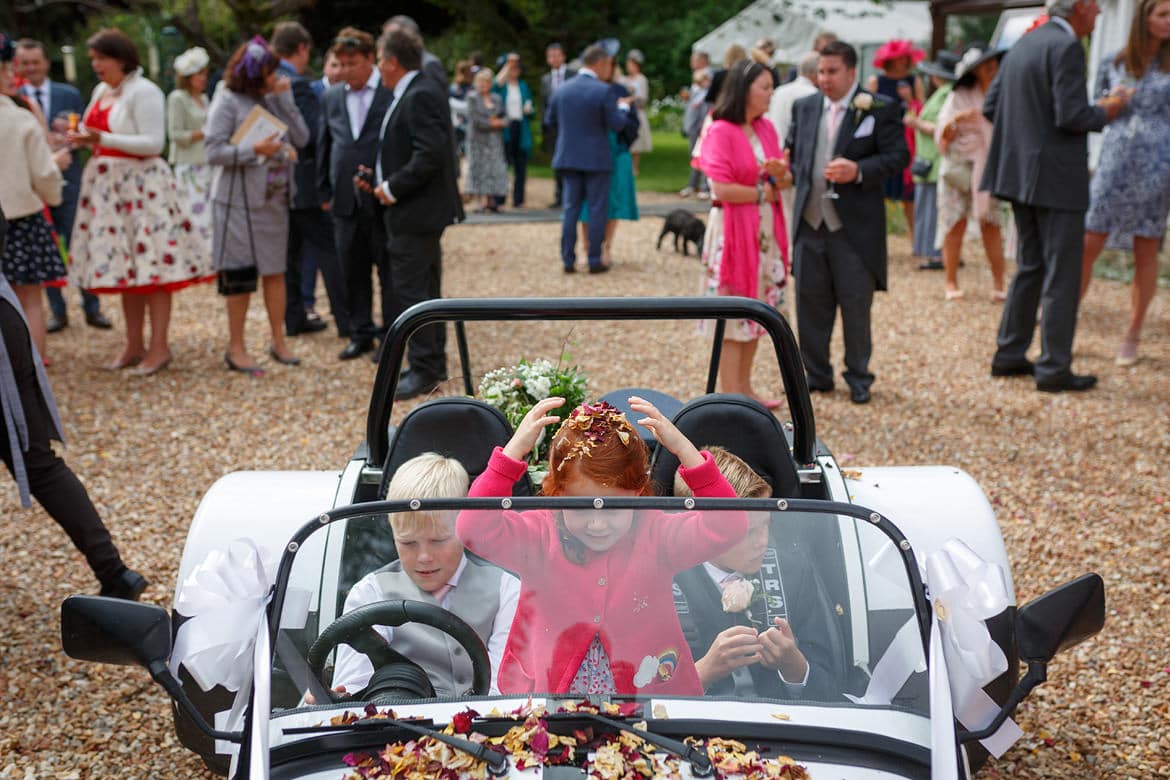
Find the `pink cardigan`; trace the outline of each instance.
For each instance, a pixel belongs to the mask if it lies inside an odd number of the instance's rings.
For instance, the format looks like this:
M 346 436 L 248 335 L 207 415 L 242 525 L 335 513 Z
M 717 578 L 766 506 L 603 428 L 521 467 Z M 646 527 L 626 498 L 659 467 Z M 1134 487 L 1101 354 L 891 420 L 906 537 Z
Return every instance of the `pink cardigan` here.
M 721 294 L 758 298 L 759 276 L 759 248 L 760 210 L 756 202 L 746 203 L 723 203 L 723 251 L 719 266 L 719 290 Z M 713 181 L 755 187 L 761 180 L 761 169 L 747 136 L 740 126 L 726 120 L 718 120 L 711 125 L 701 147 L 701 169 Z M 782 154 L 774 127 L 768 119 L 760 117 L 751 124 L 767 157 L 780 159 Z M 787 269 L 789 265 L 785 224 L 779 202 L 773 202 L 771 210 L 775 236 Z
M 702 687 L 675 611 L 672 590 L 673 575 L 718 555 L 745 537 L 748 522 L 744 512 L 667 513 L 643 510 L 627 537 L 604 553 L 587 552 L 583 565 L 566 558 L 553 511 L 537 510 L 523 513 L 504 511 L 463 511 L 457 519 L 457 533 L 468 549 L 521 576 L 521 595 L 498 675 L 501 693 L 566 693 L 594 637 L 598 635 L 610 661 L 618 694 L 702 695 Z M 510 458 L 497 446 L 486 469 L 471 486 L 470 497 L 507 496 L 527 466 Z M 680 472 L 697 497 L 735 497 L 734 491 L 705 451 L 703 464 Z M 654 670 L 640 687 L 634 682 L 641 665 Z

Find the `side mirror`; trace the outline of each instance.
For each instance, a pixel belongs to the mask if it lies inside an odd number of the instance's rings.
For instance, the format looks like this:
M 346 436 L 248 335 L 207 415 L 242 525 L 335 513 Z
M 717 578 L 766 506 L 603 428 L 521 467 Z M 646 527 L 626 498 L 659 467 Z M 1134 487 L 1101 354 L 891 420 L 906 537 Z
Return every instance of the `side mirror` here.
M 1047 680 L 1047 665 L 1057 653 L 1074 646 L 1099 632 L 1104 626 L 1105 597 L 1103 580 L 1098 574 L 1090 573 L 1064 584 L 1033 600 L 1018 610 L 1016 622 L 1016 641 L 1019 657 L 1029 665 L 1027 670 L 992 721 L 984 728 L 977 731 L 959 731 L 960 744 L 984 739 L 994 734 L 1033 689 Z
M 63 602 L 61 610 L 61 633 L 63 649 L 69 657 L 80 660 L 123 665 L 137 665 L 152 670 L 160 662 L 165 666 L 171 650 L 171 625 L 168 613 L 159 606 L 100 596 L 71 596 Z
M 122 665 L 136 665 L 144 667 L 190 717 L 199 729 L 214 739 L 242 743 L 242 733 L 219 731 L 211 728 L 167 666 L 172 647 L 171 621 L 167 611 L 159 606 L 100 596 L 71 596 L 64 601 L 61 608 L 61 633 L 63 649 L 69 657 L 79 660 Z
M 1016 641 L 1020 658 L 1026 662 L 1039 662 L 1046 663 L 1059 653 L 1098 633 L 1103 628 L 1105 617 L 1105 595 L 1103 579 L 1097 574 L 1090 573 L 1062 585 L 1033 600 L 1018 610 L 1016 624 Z

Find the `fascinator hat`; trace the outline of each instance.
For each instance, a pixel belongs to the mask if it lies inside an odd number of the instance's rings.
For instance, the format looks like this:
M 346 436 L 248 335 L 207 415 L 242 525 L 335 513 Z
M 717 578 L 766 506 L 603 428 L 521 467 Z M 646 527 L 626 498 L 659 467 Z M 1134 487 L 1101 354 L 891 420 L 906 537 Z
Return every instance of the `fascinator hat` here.
M 183 77 L 191 77 L 208 67 L 210 60 L 208 53 L 204 48 L 196 46 L 187 50 L 174 59 L 174 70 L 177 75 Z
M 235 75 L 245 77 L 250 80 L 257 80 L 263 76 L 266 64 L 271 60 L 275 60 L 275 55 L 271 52 L 265 39 L 258 34 L 247 43 L 243 55 L 234 68 Z
M 925 51 L 914 46 L 911 41 L 902 39 L 894 39 L 880 46 L 875 53 L 873 60 L 874 68 L 884 68 L 886 62 L 903 57 L 909 57 L 913 66 L 925 59 Z

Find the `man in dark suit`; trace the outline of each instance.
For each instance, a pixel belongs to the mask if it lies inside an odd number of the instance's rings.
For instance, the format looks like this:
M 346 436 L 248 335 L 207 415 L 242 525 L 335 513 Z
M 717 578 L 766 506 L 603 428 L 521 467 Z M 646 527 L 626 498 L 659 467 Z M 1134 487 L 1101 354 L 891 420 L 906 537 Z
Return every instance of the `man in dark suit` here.
M 383 24 L 383 34 L 397 30 L 404 30 L 412 34 L 424 43 L 423 47 L 421 72 L 439 86 L 445 95 L 449 86 L 445 67 L 440 59 L 426 49 L 424 40 L 417 22 L 411 16 L 399 14 L 392 17 Z
M 821 91 L 795 102 L 786 145 L 790 149 L 795 187 L 795 275 L 800 346 L 810 390 L 827 392 L 833 389 L 830 341 L 838 306 L 841 312 L 845 346 L 845 378 L 854 404 L 870 401 L 871 311 L 874 292 L 888 289 L 885 216 L 881 180 L 904 169 L 909 161 L 900 108 L 890 100 L 857 88 L 857 51 L 846 43 L 834 41 L 821 49 L 818 64 L 818 85 Z
M 571 78 L 553 94 L 548 111 L 549 122 L 559 127 L 552 168 L 563 176 L 563 200 L 561 253 L 565 273 L 575 273 L 577 224 L 582 204 L 587 202 L 589 210 L 588 237 L 589 273 L 604 273 L 610 266 L 602 264 L 601 256 L 607 212 L 608 193 L 612 164 L 607 131 L 620 131 L 625 125 L 629 102 L 620 104 L 608 82 L 613 68 L 613 58 L 602 46 L 595 44 L 588 47 L 583 54 L 583 66 L 575 77 Z
M 289 336 L 322 331 L 328 327 L 321 320 L 308 318 L 302 292 L 304 270 L 307 265 L 321 269 L 334 318 L 340 334 L 348 334 L 344 311 L 343 287 L 336 257 L 331 223 L 323 210 L 317 188 L 316 140 L 321 120 L 320 102 L 312 86 L 313 80 L 307 71 L 313 41 L 307 30 L 298 22 L 284 22 L 277 25 L 271 39 L 271 46 L 281 59 L 278 71 L 290 79 L 294 100 L 311 133 L 310 142 L 300 149 L 294 171 L 294 199 L 290 207 L 289 237 L 285 278 L 286 286 L 285 330 Z
M 389 323 L 412 305 L 441 296 L 441 237 L 445 227 L 464 218 L 457 186 L 457 167 L 450 151 L 454 138 L 446 90 L 421 73 L 423 48 L 421 39 L 406 29 L 393 29 L 379 39 L 379 68 L 384 85 L 393 91 L 393 101 L 382 122 L 379 157 L 374 176 L 376 196 L 383 206 L 390 274 L 394 281 L 392 306 L 387 318 Z M 401 400 L 432 392 L 447 376 L 444 325 L 438 324 L 425 327 L 411 337 L 408 349 L 409 371 L 400 379 L 395 395 Z
M 333 50 L 341 62 L 344 81 L 329 88 L 323 96 L 323 114 L 316 152 L 318 164 L 318 192 L 325 209 L 332 214 L 336 249 L 345 290 L 344 304 L 350 341 L 338 356 L 344 361 L 374 350 L 375 341 L 382 333 L 373 321 L 371 269 L 377 269 L 381 291 L 381 312 L 384 326 L 392 322 L 391 279 L 386 261 L 386 241 L 380 206 L 374 198 L 354 190 L 354 176 L 361 165 L 373 169 L 377 157 L 379 132 L 385 113 L 391 102 L 391 92 L 381 84 L 374 62 L 375 46 L 371 35 L 355 28 L 343 28 L 335 39 Z
M 53 132 L 63 135 L 64 129 L 56 127 L 55 118 L 64 113 L 83 114 L 85 103 L 77 89 L 68 84 L 55 82 L 48 78 L 50 62 L 44 43 L 29 39 L 18 40 L 16 55 L 20 74 L 27 82 L 22 90 L 25 96 L 37 102 Z M 51 218 L 58 235 L 67 246 L 70 239 L 78 201 L 82 172 L 80 159 L 75 151 L 69 166 L 63 173 L 65 184 L 62 193 L 62 203 L 50 209 Z M 66 304 L 60 288 L 50 287 L 45 289 L 51 313 L 45 327 L 48 333 L 58 332 L 69 325 Z M 102 329 L 112 328 L 108 319 L 101 313 L 99 297 L 82 290 L 82 305 L 87 325 Z
M 552 155 L 556 147 L 557 125 L 550 121 L 549 109 L 553 93 L 569 79 L 576 75 L 576 71 L 565 64 L 565 54 L 561 43 L 553 42 L 546 49 L 546 61 L 550 70 L 541 78 L 540 94 L 542 110 L 542 146 L 547 154 Z M 558 171 L 554 171 L 555 185 L 555 198 L 550 208 L 561 208 L 563 200 L 563 175 Z
M 1088 390 L 1096 384 L 1096 377 L 1071 373 L 1072 348 L 1080 295 L 1085 214 L 1089 202 L 1087 133 L 1099 130 L 1117 115 L 1127 100 L 1121 95 L 1104 98 L 1096 105 L 1088 103 L 1084 53 L 1080 39 L 1091 32 L 1099 10 L 1095 0 L 1057 0 L 1049 4 L 1050 21 L 1025 36 L 1006 55 L 984 101 L 984 114 L 994 125 L 988 160 L 980 188 L 1011 202 L 1018 231 L 1017 273 L 1012 281 L 1003 310 L 991 372 L 993 376 L 1033 375 L 1038 390 L 1053 392 Z M 1025 357 L 1035 330 L 1038 307 L 1042 307 L 1040 359 L 1034 364 Z

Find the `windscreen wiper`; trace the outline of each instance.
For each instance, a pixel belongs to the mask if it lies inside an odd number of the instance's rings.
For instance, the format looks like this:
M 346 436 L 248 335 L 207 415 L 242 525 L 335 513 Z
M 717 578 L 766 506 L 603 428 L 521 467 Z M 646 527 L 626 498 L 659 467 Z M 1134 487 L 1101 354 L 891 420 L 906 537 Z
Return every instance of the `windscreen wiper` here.
M 711 777 L 714 773 L 713 766 L 705 747 L 697 747 L 635 727 L 627 723 L 587 711 L 551 713 L 545 716 L 550 721 L 583 718 L 632 735 L 689 763 L 694 777 Z
M 431 727 L 421 726 L 415 723 L 391 718 L 370 718 L 339 725 L 324 725 L 283 729 L 283 734 L 311 734 L 349 731 L 374 732 L 398 728 L 419 736 L 429 737 L 470 755 L 485 762 L 489 776 L 495 777 L 506 777 L 509 772 L 508 756 L 481 744 L 459 737 L 446 734 Z

